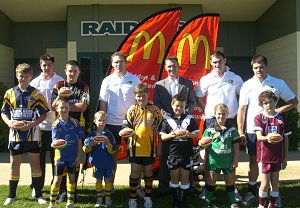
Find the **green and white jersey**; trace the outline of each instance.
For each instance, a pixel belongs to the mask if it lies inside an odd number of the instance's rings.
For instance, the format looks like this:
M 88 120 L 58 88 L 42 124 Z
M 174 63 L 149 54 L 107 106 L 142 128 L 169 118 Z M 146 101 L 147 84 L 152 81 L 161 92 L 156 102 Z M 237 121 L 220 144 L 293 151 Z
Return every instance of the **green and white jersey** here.
M 218 128 L 217 124 L 212 125 L 207 128 L 204 132 L 202 137 L 209 137 L 213 138 L 213 141 L 209 151 L 209 166 L 213 166 L 217 168 L 226 168 L 230 167 L 233 161 L 234 153 L 233 147 L 234 141 L 240 137 L 238 132 L 236 128 L 226 123 L 225 128 L 224 130 Z

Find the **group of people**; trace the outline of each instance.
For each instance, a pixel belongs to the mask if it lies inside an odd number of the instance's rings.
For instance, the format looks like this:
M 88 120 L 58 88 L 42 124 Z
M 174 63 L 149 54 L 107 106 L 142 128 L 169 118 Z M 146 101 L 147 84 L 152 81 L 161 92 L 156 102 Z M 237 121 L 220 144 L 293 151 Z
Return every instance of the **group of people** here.
M 201 78 L 198 87 L 194 91 L 193 82 L 178 75 L 179 64 L 176 56 L 167 57 L 164 64 L 168 77 L 155 84 L 153 104 L 149 102 L 149 94 L 147 86 L 141 82 L 139 78 L 126 70 L 126 55 L 121 52 L 112 53 L 111 62 L 114 71 L 102 81 L 99 97 L 99 105 L 93 119 L 94 127 L 90 133 L 86 129 L 85 114 L 90 101 L 88 84 L 78 80 L 80 72 L 79 64 L 74 60 L 67 61 L 65 69 L 66 81 L 55 73 L 54 56 L 44 53 L 40 58 L 41 75 L 31 81 L 33 74 L 31 66 L 27 64 L 19 64 L 16 69 L 18 85 L 6 91 L 1 111 L 1 117 L 10 128 L 9 141 L 9 148 L 11 159 L 11 170 L 9 178 L 9 194 L 3 205 L 8 205 L 16 201 L 16 191 L 20 175 L 21 154 L 28 153 L 32 175 L 32 196 L 41 204 L 47 203 L 42 194 L 45 178 L 45 152 L 50 151 L 53 179 L 51 183 L 49 208 L 54 207 L 66 199 L 66 208 L 72 208 L 78 200 L 76 186 L 79 173 L 82 151 L 86 153 L 87 160 L 93 167 L 93 174 L 96 179 L 96 200 L 95 207 L 100 207 L 104 204 L 108 207 L 112 206 L 112 195 L 114 191 L 114 180 L 117 167 L 118 148 L 122 140 L 119 132 L 125 128 L 132 128 L 135 132 L 126 139 L 128 150 L 128 159 L 131 166 L 129 181 L 129 208 L 138 208 L 137 191 L 143 191 L 143 204 L 145 208 L 150 208 L 154 205 L 151 198 L 153 179 L 153 166 L 156 156 L 160 158 L 158 192 L 164 194 L 171 190 L 173 198 L 172 207 L 186 208 L 186 196 L 193 188 L 192 161 L 194 140 L 198 138 L 199 128 L 192 114 L 195 105 L 199 105 L 205 113 L 205 120 L 203 138 L 212 138 L 212 144 L 205 149 L 205 186 L 200 194 L 204 201 L 203 207 L 210 207 L 218 174 L 223 173 L 230 206 L 237 207 L 240 200 L 244 206 L 250 206 L 258 201 L 260 207 L 276 207 L 280 201 L 279 190 L 279 171 L 286 167 L 289 129 L 286 120 L 281 114 L 297 106 L 298 100 L 283 80 L 269 76 L 267 69 L 268 63 L 266 57 L 259 55 L 254 56 L 251 61 L 254 76 L 245 82 L 226 65 L 226 58 L 222 52 L 216 50 L 211 56 L 210 60 L 212 71 Z M 235 187 L 235 171 L 238 166 L 239 144 L 246 145 L 250 157 L 248 192 L 243 201 Z M 51 142 L 59 139 L 67 140 L 67 146 L 62 149 L 51 149 Z M 270 134 L 276 132 L 284 138 L 281 142 L 275 143 L 270 141 Z M 59 94 L 60 89 L 65 87 L 73 91 L 69 98 Z M 275 108 L 279 97 L 286 101 L 285 105 Z M 258 192 L 256 185 L 259 172 L 262 181 Z M 25 126 L 19 127 L 13 124 L 17 121 L 23 121 Z M 141 190 L 141 179 L 144 180 L 145 187 Z M 185 132 L 179 135 L 178 131 Z M 102 139 L 97 142 L 97 137 Z

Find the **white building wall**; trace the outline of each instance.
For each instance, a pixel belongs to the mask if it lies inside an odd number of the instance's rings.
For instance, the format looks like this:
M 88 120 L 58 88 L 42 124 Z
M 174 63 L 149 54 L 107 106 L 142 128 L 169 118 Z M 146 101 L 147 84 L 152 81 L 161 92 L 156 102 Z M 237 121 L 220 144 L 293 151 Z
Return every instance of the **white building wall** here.
M 256 50 L 257 54 L 260 54 L 266 56 L 268 60 L 268 71 L 271 75 L 282 79 L 286 82 L 293 92 L 297 95 L 298 99 L 300 98 L 300 78 L 297 76 L 300 75 L 300 64 L 298 59 L 300 59 L 300 32 L 295 32 L 272 41 L 265 43 L 261 45 L 257 46 Z M 300 105 L 298 105 L 298 110 L 300 109 Z

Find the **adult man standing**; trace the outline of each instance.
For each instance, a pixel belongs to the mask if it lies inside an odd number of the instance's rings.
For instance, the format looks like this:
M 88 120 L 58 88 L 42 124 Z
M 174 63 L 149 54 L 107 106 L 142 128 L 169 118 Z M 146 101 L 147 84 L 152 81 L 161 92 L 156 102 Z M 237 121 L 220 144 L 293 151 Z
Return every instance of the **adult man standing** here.
M 192 81 L 179 76 L 178 73 L 179 65 L 178 60 L 176 56 L 170 56 L 165 59 L 165 69 L 168 73 L 168 77 L 156 83 L 154 92 L 153 101 L 154 105 L 158 106 L 161 110 L 164 116 L 172 113 L 173 111 L 171 105 L 171 101 L 173 96 L 177 94 L 183 94 L 187 98 L 186 103 L 186 107 L 185 111 L 187 114 L 191 114 L 194 108 L 195 102 L 195 93 Z M 166 193 L 169 189 L 170 173 L 167 166 L 168 150 L 168 141 L 163 142 L 160 140 L 160 144 L 162 144 L 162 149 L 160 157 L 159 175 L 159 179 L 158 192 L 162 193 Z
M 39 61 L 41 70 L 42 70 L 41 74 L 30 82 L 30 85 L 38 89 L 46 99 L 48 104 L 49 109 L 51 109 L 51 96 L 54 85 L 58 82 L 63 80 L 63 78 L 55 73 L 55 63 L 54 65 L 55 58 L 50 54 L 45 53 L 40 56 Z M 50 153 L 50 159 L 52 167 L 52 178 L 51 185 L 54 177 L 54 150 L 51 146 L 52 138 L 51 129 L 52 123 L 56 120 L 55 112 L 51 110 L 51 111 L 47 113 L 47 118 L 43 122 L 38 125 L 41 131 L 41 144 L 40 161 L 40 165 L 42 172 L 42 182 L 41 186 L 43 189 L 45 180 L 46 162 L 46 154 L 48 150 Z M 35 197 L 35 191 L 33 188 L 32 197 Z
M 99 98 L 100 105 L 98 110 L 104 110 L 107 114 L 107 128 L 111 131 L 115 138 L 117 146 L 121 144 L 121 137 L 119 136 L 119 132 L 122 128 L 124 118 L 125 120 L 125 115 L 128 108 L 135 103 L 134 87 L 141 82 L 138 77 L 130 73 L 126 69 L 126 55 L 121 52 L 114 52 L 111 57 L 111 63 L 114 69 L 113 73 L 105 78 L 102 83 L 101 86 Z M 115 164 L 115 172 L 116 174 L 117 164 L 116 160 L 118 151 L 114 154 Z
M 230 68 L 226 64 L 226 58 L 224 54 L 220 51 L 216 51 L 211 54 L 210 59 L 210 63 L 212 67 L 212 71 L 208 74 L 204 76 L 200 79 L 199 84 L 196 90 L 196 101 L 199 106 L 204 110 L 205 116 L 205 127 L 214 124 L 215 120 L 214 113 L 214 109 L 216 105 L 221 103 L 226 105 L 229 110 L 227 121 L 228 121 L 235 125 L 236 124 L 235 117 L 237 113 L 238 106 L 238 102 L 237 95 L 239 94 L 243 81 L 241 77 L 230 71 Z M 236 189 L 235 192 L 237 201 L 241 201 L 242 199 L 240 195 Z M 205 188 L 200 195 L 202 199 L 205 195 Z M 202 101 L 202 97 L 206 96 L 206 105 Z
M 252 69 L 254 73 L 253 77 L 244 83 L 241 89 L 239 103 L 239 107 L 237 117 L 238 128 L 240 135 L 244 135 L 247 140 L 247 148 L 250 159 L 248 174 L 249 179 L 248 188 L 248 192 L 242 203 L 246 206 L 250 206 L 257 201 L 257 180 L 259 172 L 257 163 L 256 158 L 256 135 L 253 130 L 254 124 L 254 117 L 258 114 L 262 112 L 262 107 L 258 105 L 258 95 L 262 92 L 266 90 L 270 90 L 274 92 L 276 96 L 282 98 L 286 103 L 282 106 L 276 109 L 276 112 L 281 113 L 285 112 L 297 106 L 298 101 L 295 95 L 289 88 L 283 80 L 270 76 L 267 69 L 268 63 L 267 58 L 261 55 L 255 55 L 251 61 Z M 277 197 L 277 202 L 274 206 L 281 207 L 281 202 L 278 191 L 273 197 Z M 245 121 L 246 119 L 246 128 L 244 128 Z M 246 133 L 243 131 L 246 130 Z

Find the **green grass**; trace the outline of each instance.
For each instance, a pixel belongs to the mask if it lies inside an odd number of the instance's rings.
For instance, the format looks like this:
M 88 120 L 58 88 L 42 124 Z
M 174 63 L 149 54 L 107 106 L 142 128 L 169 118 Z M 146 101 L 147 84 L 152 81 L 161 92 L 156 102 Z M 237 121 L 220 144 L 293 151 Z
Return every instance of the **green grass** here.
M 281 196 L 285 207 L 293 208 L 300 207 L 300 183 L 299 182 L 295 183 L 282 183 L 280 189 Z M 18 200 L 14 202 L 11 206 L 6 207 L 14 207 L 23 208 L 31 207 L 29 208 L 47 207 L 47 205 L 39 205 L 35 200 L 31 198 L 31 189 L 27 186 L 19 186 L 17 192 Z M 96 201 L 94 187 L 92 186 L 85 186 L 83 190 L 79 186 L 79 203 L 75 206 L 85 208 L 89 207 L 94 207 L 95 199 Z M 116 191 L 112 196 L 114 207 L 128 207 L 128 187 L 122 186 L 116 187 Z M 222 186 L 217 186 L 213 203 L 214 207 L 219 208 L 228 207 L 226 195 L 225 187 L 221 185 Z M 171 194 L 160 196 L 156 194 L 154 189 L 153 197 L 154 208 L 167 208 L 171 207 L 171 203 L 172 199 Z M 194 196 L 190 195 L 187 200 L 188 200 L 189 208 L 199 208 L 202 206 L 202 202 L 197 197 L 198 193 Z M 0 207 L 4 207 L 2 205 L 6 197 L 8 189 L 8 186 L 2 185 L 0 187 Z M 246 194 L 247 190 L 246 184 L 242 185 L 238 184 L 237 187 L 242 195 L 243 196 Z M 49 187 L 46 186 L 44 195 L 49 201 Z M 65 207 L 65 203 L 61 203 L 63 204 L 57 205 L 57 208 Z M 142 200 L 139 199 L 139 207 L 143 207 Z

